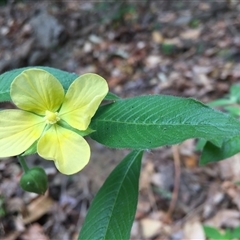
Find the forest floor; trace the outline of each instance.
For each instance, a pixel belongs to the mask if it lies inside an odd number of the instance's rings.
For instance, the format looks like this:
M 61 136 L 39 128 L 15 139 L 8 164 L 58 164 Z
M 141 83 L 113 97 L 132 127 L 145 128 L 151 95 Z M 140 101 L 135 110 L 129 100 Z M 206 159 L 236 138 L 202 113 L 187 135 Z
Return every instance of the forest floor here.
M 76 73 L 80 75 L 87 72 L 94 72 L 104 77 L 108 82 L 111 91 L 123 98 L 146 94 L 167 94 L 184 97 L 191 97 L 206 103 L 224 96 L 233 84 L 240 82 L 240 4 L 236 1 L 207 1 L 200 0 L 188 1 L 184 0 L 176 1 L 153 0 L 149 1 L 121 1 L 117 2 L 101 1 L 45 1 L 0 1 L 0 73 L 16 68 L 27 66 L 49 66 Z M 196 149 L 196 140 L 190 139 L 176 146 L 158 148 L 145 153 L 141 174 L 138 207 L 131 234 L 131 239 L 206 239 L 202 225 L 210 225 L 222 230 L 235 228 L 240 225 L 240 187 L 235 183 L 240 181 L 240 163 L 238 155 L 224 161 L 200 167 L 198 163 L 200 154 Z M 49 177 L 49 190 L 43 197 L 20 190 L 19 181 L 22 171 L 15 157 L 0 161 L 0 240 L 30 240 L 34 239 L 49 240 L 53 239 L 70 240 L 76 239 L 91 201 L 111 171 L 129 151 L 125 149 L 110 149 L 88 139 L 92 152 L 91 160 L 87 167 L 77 174 L 70 177 L 60 174 L 50 161 L 45 161 L 34 155 L 28 158 L 30 165 L 39 165 L 44 167 Z M 170 201 L 177 197 L 177 202 Z

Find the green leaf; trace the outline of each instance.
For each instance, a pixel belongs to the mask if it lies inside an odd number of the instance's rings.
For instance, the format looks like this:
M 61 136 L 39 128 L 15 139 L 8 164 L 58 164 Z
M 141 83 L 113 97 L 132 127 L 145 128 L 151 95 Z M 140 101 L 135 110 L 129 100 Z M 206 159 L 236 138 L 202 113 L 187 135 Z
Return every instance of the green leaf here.
M 6 72 L 0 75 L 0 101 L 9 101 L 11 100 L 10 95 L 10 86 L 15 77 L 21 73 L 23 71 L 30 68 L 36 68 L 45 70 L 54 75 L 62 84 L 64 89 L 67 90 L 72 81 L 78 77 L 78 75 L 74 73 L 68 73 L 68 72 L 49 67 L 44 67 L 39 66 L 35 67 L 28 67 L 20 68 Z
M 231 233 L 230 229 L 226 229 L 225 231 L 226 232 L 222 234 L 222 238 L 220 239 L 225 240 L 233 240 L 232 236 L 231 238 Z
M 228 111 L 231 116 L 236 117 L 240 116 L 240 106 L 228 106 L 224 107 L 224 110 Z
M 128 154 L 114 170 L 109 176 L 93 200 L 85 220 L 78 239 L 87 240 L 87 239 L 91 240 L 114 239 L 129 239 L 131 227 L 135 216 L 138 198 L 138 185 L 141 166 L 141 160 L 143 152 L 135 150 Z
M 235 99 L 236 102 L 239 102 L 240 98 L 240 84 L 234 84 L 236 85 L 232 85 L 230 89 L 230 91 L 231 99 Z
M 215 100 L 209 103 L 208 102 L 208 106 L 215 107 L 223 106 L 232 104 L 239 103 L 240 101 L 240 84 L 235 84 L 237 85 L 232 85 L 230 89 L 230 96 L 228 95 L 227 97 L 229 98 L 224 98 Z
M 8 71 L 0 75 L 0 102 L 7 101 L 11 101 L 10 92 L 10 86 L 15 77 L 21 73 L 23 71 L 30 68 L 35 68 L 42 69 L 46 71 L 47 71 L 53 75 L 60 81 L 64 88 L 66 92 L 72 82 L 79 76 L 75 73 L 71 73 L 54 68 L 41 66 L 35 66 L 33 67 L 29 67 L 19 68 L 14 70 Z M 106 97 L 105 96 L 105 100 L 114 100 L 118 99 L 118 97 L 112 93 L 108 93 Z
M 36 140 L 26 151 L 21 154 L 21 156 L 25 156 L 30 155 L 37 153 L 37 146 L 38 140 Z
M 173 44 L 166 43 L 162 43 L 161 49 L 163 53 L 163 54 L 167 55 L 171 55 L 175 50 L 176 46 Z
M 215 100 L 207 104 L 207 105 L 211 107 L 215 107 L 227 105 L 236 103 L 236 101 L 232 99 L 217 99 L 219 100 Z
M 223 143 L 221 147 L 218 147 L 213 144 L 214 143 L 208 142 L 206 143 L 203 149 L 200 160 L 200 165 L 204 165 L 211 162 L 216 162 L 232 156 L 240 152 L 240 135 L 236 136 L 235 136 L 230 139 L 226 139 Z
M 108 93 L 104 99 L 105 100 L 119 100 L 120 98 L 120 97 L 110 92 L 108 92 Z
M 93 132 L 95 132 L 95 130 L 90 129 L 92 128 L 88 128 L 85 130 L 79 130 L 75 128 L 74 128 L 65 121 L 61 119 L 57 124 L 62 127 L 70 130 L 71 131 L 72 131 L 82 136 L 86 136 L 92 133 Z
M 195 149 L 197 150 L 195 151 L 201 151 L 204 147 L 207 141 L 204 139 L 198 139 Z
M 196 100 L 171 96 L 159 95 L 154 95 L 150 96 L 142 96 L 133 98 L 117 100 L 116 102 L 100 107 L 90 123 L 90 128 L 96 131 L 90 135 L 93 139 L 109 147 L 130 148 L 142 149 L 159 147 L 159 146 L 175 144 L 183 141 L 189 138 L 203 138 L 209 140 L 218 146 L 221 146 L 223 139 L 227 136 L 235 136 L 240 134 L 240 122 L 237 120 L 223 113 L 213 109 Z
M 236 238 L 240 238 L 240 226 L 239 226 L 235 228 L 234 228 L 231 234 L 232 239 Z
M 204 231 L 206 236 L 211 239 L 223 239 L 223 237 L 221 233 L 215 228 L 210 226 L 205 226 L 207 225 L 203 226 Z

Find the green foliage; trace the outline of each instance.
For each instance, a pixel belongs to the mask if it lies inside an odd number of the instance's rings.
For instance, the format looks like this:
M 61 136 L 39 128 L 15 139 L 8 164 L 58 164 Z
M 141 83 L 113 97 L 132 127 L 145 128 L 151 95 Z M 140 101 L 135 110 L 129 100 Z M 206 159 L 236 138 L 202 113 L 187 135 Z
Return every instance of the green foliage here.
M 216 146 L 214 143 L 210 142 L 206 142 L 203 144 L 203 149 L 200 161 L 201 166 L 210 162 L 215 162 L 232 156 L 239 152 L 240 152 L 240 135 L 232 136 L 234 135 L 225 135 L 227 136 L 224 140 L 221 146 Z M 230 89 L 230 94 L 225 97 L 226 98 L 219 99 L 209 103 L 209 106 L 216 107 L 217 107 L 228 113 L 228 114 L 237 119 L 240 117 L 240 85 L 233 85 Z
M 202 154 L 200 160 L 200 165 L 204 165 L 211 162 L 216 162 L 232 156 L 240 152 L 240 134 L 229 139 L 224 140 L 222 145 L 219 147 L 210 142 L 206 142 L 202 151 Z
M 209 140 L 220 147 L 226 136 L 236 136 L 240 134 L 240 122 L 221 112 L 214 110 L 198 101 L 191 99 L 161 95 L 153 95 L 151 96 L 143 96 L 119 100 L 113 103 L 100 107 L 93 119 L 91 123 L 90 128 L 97 131 L 90 135 L 93 139 L 107 146 L 117 148 L 129 148 L 144 149 L 153 148 L 161 146 L 179 143 L 189 138 L 203 138 Z
M 222 233 L 217 229 L 213 227 L 209 226 L 204 225 L 206 226 L 203 226 L 204 231 L 206 236 L 207 237 L 211 240 L 218 240 L 222 239 L 226 240 L 239 239 L 240 237 L 240 226 L 237 227 L 231 230 L 230 229 L 226 229 L 225 232 Z
M 134 3 L 130 3 L 126 1 L 118 1 L 120 2 L 114 1 L 101 1 L 95 3 L 95 8 L 100 14 L 101 21 L 106 22 L 116 22 L 114 23 L 120 22 L 124 22 L 125 20 L 125 16 L 128 15 L 136 15 L 137 13 L 136 4 Z
M 113 171 L 106 180 L 94 199 L 91 205 L 87 215 L 78 239 L 87 240 L 87 239 L 91 240 L 116 239 L 129 239 L 131 227 L 135 216 L 138 198 L 138 188 L 141 165 L 142 151 L 135 150 L 128 154 Z
M 14 70 L 8 71 L 0 75 L 0 102 L 6 101 L 10 101 L 11 100 L 10 93 L 10 86 L 15 77 L 25 70 L 34 67 L 26 67 L 22 68 L 19 68 Z M 54 68 L 48 67 L 37 66 L 33 68 L 35 68 L 42 69 L 46 71 L 47 71 L 53 75 L 60 81 L 63 86 L 63 87 L 66 92 L 72 82 L 79 76 L 75 73 L 71 73 Z M 105 98 L 105 100 L 115 100 L 120 98 L 109 92 Z
M 190 138 L 201 138 L 199 146 L 203 150 L 201 160 L 201 164 L 205 164 L 213 161 L 218 161 L 234 154 L 240 152 L 240 123 L 238 119 L 240 114 L 239 108 L 240 100 L 240 85 L 235 85 L 231 88 L 229 97 L 210 103 L 210 106 L 219 107 L 228 113 L 228 114 L 215 110 L 196 100 L 171 96 L 159 95 L 153 95 L 136 97 L 127 99 L 121 99 L 117 96 L 111 93 L 106 96 L 105 100 L 111 101 L 100 107 L 93 118 L 87 131 L 78 134 L 83 135 L 91 133 L 90 136 L 95 140 L 109 147 L 120 148 L 129 148 L 134 150 L 129 155 L 125 157 L 109 176 L 95 197 L 91 205 L 78 239 L 129 239 L 131 227 L 133 222 L 136 210 L 138 195 L 138 184 L 141 166 L 142 150 L 179 143 Z M 6 72 L 0 76 L 0 102 L 5 101 L 10 101 L 10 86 L 15 77 L 29 67 Z M 78 75 L 53 68 L 37 66 L 36 68 L 44 69 L 54 75 L 61 83 L 66 91 Z M 232 230 L 228 230 L 222 235 L 218 230 L 205 226 L 204 229 L 206 234 L 209 238 L 216 239 L 222 238 L 231 239 L 230 237 L 238 238 L 240 234 L 240 227 Z M 164 54 L 170 54 L 174 51 L 174 46 L 162 45 Z M 29 187 L 27 182 L 32 179 L 32 175 L 27 175 L 28 171 L 26 169 L 26 174 L 22 177 L 27 179 L 25 183 L 24 187 Z M 46 188 L 45 176 L 44 179 L 44 184 L 40 186 L 39 192 L 43 193 Z M 38 168 L 33 168 L 33 174 L 37 174 L 41 173 Z M 29 151 L 35 153 L 35 145 L 33 144 Z M 33 189 L 40 184 L 33 181 Z M 0 211 L 2 207 L 1 198 L 0 199 Z M 171 197 L 169 194 L 165 197 Z
M 189 22 L 189 26 L 192 28 L 198 28 L 200 24 L 200 20 L 196 18 L 193 19 Z
M 6 215 L 6 211 L 4 205 L 4 197 L 0 195 L 0 218 L 5 216 Z
M 239 240 L 240 236 L 240 226 L 239 226 L 235 228 L 231 231 L 231 237 L 235 239 L 236 238 L 238 238 Z
M 226 49 L 221 49 L 217 52 L 217 56 L 224 59 L 225 60 L 232 61 L 234 56 L 234 53 L 231 48 L 224 48 Z
M 219 99 L 218 99 L 209 103 L 208 105 L 212 107 L 221 107 L 225 110 L 231 114 L 231 111 L 230 111 L 225 107 L 234 106 L 240 107 L 239 105 L 240 103 L 240 84 L 235 84 L 237 85 L 232 85 L 230 89 L 230 95 L 229 93 L 226 97 Z
M 7 0 L 0 0 L 0 6 L 3 6 L 7 4 Z
M 211 239 L 222 239 L 223 236 L 222 235 L 216 228 L 209 226 L 203 226 L 204 231 L 206 236 Z
M 162 53 L 166 55 L 169 55 L 173 54 L 175 49 L 175 45 L 173 44 L 163 43 L 161 47 Z

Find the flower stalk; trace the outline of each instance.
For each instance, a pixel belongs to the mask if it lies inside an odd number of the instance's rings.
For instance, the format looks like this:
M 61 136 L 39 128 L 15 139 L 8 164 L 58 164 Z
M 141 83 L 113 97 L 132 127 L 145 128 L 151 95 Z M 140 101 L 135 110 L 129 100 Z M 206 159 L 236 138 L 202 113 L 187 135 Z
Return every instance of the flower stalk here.
M 24 157 L 19 155 L 18 157 L 17 155 L 20 164 L 24 171 L 24 173 L 27 173 L 29 171 L 29 167 L 28 167 Z

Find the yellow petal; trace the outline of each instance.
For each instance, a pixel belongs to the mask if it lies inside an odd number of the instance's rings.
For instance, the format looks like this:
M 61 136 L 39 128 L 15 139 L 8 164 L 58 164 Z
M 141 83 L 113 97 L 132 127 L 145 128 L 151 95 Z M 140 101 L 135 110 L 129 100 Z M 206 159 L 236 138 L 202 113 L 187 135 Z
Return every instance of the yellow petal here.
M 81 170 L 88 163 L 90 156 L 90 148 L 88 144 L 83 137 L 71 131 L 61 127 L 55 123 L 50 129 L 46 131 L 44 135 L 42 136 L 38 142 L 37 150 L 39 155 L 44 158 L 48 160 L 54 160 L 56 166 L 61 173 L 68 175 L 73 174 Z
M 15 78 L 11 85 L 10 94 L 13 102 L 21 109 L 33 112 L 44 116 L 46 110 L 53 112 L 57 111 L 61 105 L 63 101 L 64 97 L 64 90 L 60 82 L 52 75 L 46 71 L 39 69 L 29 69 L 24 71 Z
M 42 133 L 45 126 L 45 121 L 43 118 L 31 113 L 20 110 L 16 110 L 10 109 L 12 110 L 6 110 L 0 111 L 0 157 L 6 157 L 18 155 L 22 153 L 26 150 L 39 138 Z
M 104 97 L 105 97 L 108 91 L 108 87 L 107 83 L 103 78 L 96 74 L 89 73 L 81 76 L 76 79 L 70 86 L 65 96 L 63 104 L 59 113 L 60 117 L 73 127 L 80 130 L 86 130 L 89 124 L 91 119 L 95 113 Z

